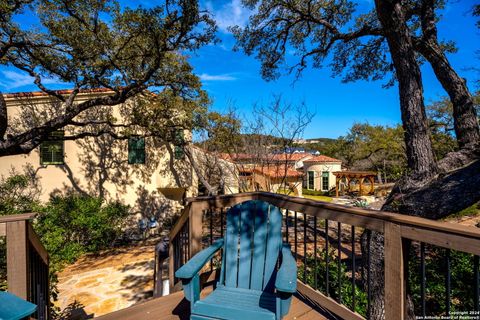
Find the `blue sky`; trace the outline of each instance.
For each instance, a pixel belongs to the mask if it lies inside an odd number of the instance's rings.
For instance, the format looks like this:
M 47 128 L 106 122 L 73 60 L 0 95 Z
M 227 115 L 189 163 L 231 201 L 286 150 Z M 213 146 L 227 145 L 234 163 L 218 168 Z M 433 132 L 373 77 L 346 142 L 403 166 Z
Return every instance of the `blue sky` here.
M 240 52 L 231 51 L 235 41 L 226 28 L 231 24 L 244 25 L 247 21 L 249 12 L 240 6 L 240 0 L 211 0 L 202 2 L 203 6 L 213 13 L 219 27 L 218 37 L 223 41 L 217 45 L 206 46 L 191 56 L 190 60 L 196 73 L 202 80 L 205 89 L 213 100 L 212 108 L 218 111 L 223 111 L 233 104 L 243 118 L 251 116 L 253 103 L 268 104 L 273 95 L 281 94 L 286 101 L 293 103 L 305 102 L 311 112 L 315 113 L 315 117 L 303 135 L 307 138 L 322 137 L 337 137 L 345 134 L 354 122 L 368 122 L 372 124 L 394 125 L 400 122 L 400 116 L 397 87 L 383 90 L 382 85 L 385 81 L 371 82 L 360 81 L 353 83 L 342 84 L 339 78 L 332 78 L 330 69 L 306 69 L 299 80 L 294 82 L 294 76 L 284 75 L 275 81 L 267 82 L 260 77 L 260 63 L 253 57 L 249 57 Z M 468 69 L 479 64 L 480 35 L 470 11 L 476 0 L 455 0 L 450 2 L 442 12 L 443 18 L 438 27 L 441 38 L 455 41 L 459 49 L 457 53 L 449 56 L 452 65 L 466 80 L 472 90 L 478 89 L 474 82 L 480 78 L 479 73 Z M 0 90 L 4 92 L 12 92 L 36 90 L 28 76 L 10 68 L 0 67 Z M 426 103 L 446 95 L 429 66 L 425 65 L 422 69 Z M 134 0 L 127 3 L 132 6 L 140 4 L 148 6 L 156 2 L 145 0 Z M 359 7 L 364 9 L 372 5 L 372 0 L 359 0 Z M 54 87 L 62 86 L 51 80 L 47 83 Z

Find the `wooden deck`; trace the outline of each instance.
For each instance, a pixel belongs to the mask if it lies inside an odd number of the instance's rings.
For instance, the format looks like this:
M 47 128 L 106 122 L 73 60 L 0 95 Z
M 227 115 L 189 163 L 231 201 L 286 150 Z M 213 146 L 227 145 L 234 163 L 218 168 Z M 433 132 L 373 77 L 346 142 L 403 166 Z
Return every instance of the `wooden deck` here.
M 185 300 L 182 291 L 162 297 L 153 299 L 148 301 L 134 305 L 134 306 L 105 315 L 94 319 L 103 320 L 122 320 L 126 319 L 147 320 L 176 320 L 178 319 L 185 320 L 189 319 L 190 311 L 189 301 Z M 288 320 L 296 319 L 307 320 L 320 320 L 337 319 L 303 297 L 299 295 L 295 295 L 293 299 L 291 308 L 289 314 L 283 319 Z M 202 291 L 202 297 L 206 296 L 211 290 L 211 286 Z

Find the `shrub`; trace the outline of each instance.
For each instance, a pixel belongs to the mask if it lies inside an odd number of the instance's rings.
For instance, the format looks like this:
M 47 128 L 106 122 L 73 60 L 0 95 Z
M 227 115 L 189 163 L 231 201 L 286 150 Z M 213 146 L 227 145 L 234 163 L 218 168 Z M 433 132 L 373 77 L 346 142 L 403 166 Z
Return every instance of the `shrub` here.
M 446 261 L 445 257 L 446 253 L 446 249 L 426 245 L 425 260 L 425 275 L 426 285 L 425 298 L 427 314 L 437 316 L 444 315 L 446 311 Z M 474 267 L 473 255 L 452 250 L 450 254 L 451 290 L 451 312 L 474 310 Z M 418 246 L 412 249 L 412 254 L 409 260 L 409 276 L 408 280 L 409 288 L 415 308 L 415 314 L 421 314 L 421 279 L 419 250 Z
M 47 205 L 37 208 L 40 213 L 36 221 L 35 227 L 52 259 L 52 263 L 73 263 L 82 253 L 94 253 L 112 246 L 116 239 L 120 236 L 123 222 L 129 213 L 129 207 L 117 202 L 106 203 L 100 198 L 86 196 L 74 194 L 70 194 L 65 196 L 56 196 L 52 197 Z
M 337 257 L 334 248 L 329 248 L 329 286 L 328 295 L 337 301 L 339 297 L 339 281 L 341 282 L 342 304 L 351 309 L 353 304 L 352 297 L 352 282 L 351 278 L 347 276 L 347 266 L 345 263 L 341 263 L 339 269 Z M 307 254 L 306 283 L 312 287 L 314 287 L 316 273 L 318 290 L 325 294 L 327 290 L 326 285 L 326 268 L 327 264 L 325 260 L 326 251 L 324 248 L 321 252 L 317 253 L 317 265 L 315 269 L 315 257 L 311 254 Z M 366 315 L 367 303 L 367 295 L 363 288 L 360 280 L 357 280 L 355 287 L 355 311 L 364 316 Z M 303 265 L 298 268 L 298 278 L 303 280 L 304 267 Z
M 329 196 L 330 193 L 327 191 L 320 191 L 312 190 L 304 188 L 302 190 L 302 194 L 304 195 L 321 196 Z
M 0 179 L 0 215 L 6 215 L 26 212 L 31 211 L 38 201 L 39 191 L 39 187 L 34 173 L 27 167 L 23 173 L 19 173 L 12 169 L 10 176 L 6 178 L 2 176 Z

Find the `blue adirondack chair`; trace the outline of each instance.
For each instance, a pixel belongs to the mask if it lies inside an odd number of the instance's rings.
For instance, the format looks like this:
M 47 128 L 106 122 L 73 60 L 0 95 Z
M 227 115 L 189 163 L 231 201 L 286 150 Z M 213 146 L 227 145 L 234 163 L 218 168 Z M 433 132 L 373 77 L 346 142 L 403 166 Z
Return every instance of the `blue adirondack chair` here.
M 22 319 L 32 314 L 36 311 L 36 305 L 22 299 L 8 292 L 0 291 L 0 320 L 17 320 Z
M 227 211 L 227 223 L 225 237 L 216 241 L 209 247 L 200 252 L 193 257 L 175 273 L 176 277 L 181 279 L 186 299 L 191 303 L 191 319 L 197 320 L 216 319 L 234 319 L 263 320 L 267 319 L 278 320 L 288 313 L 291 302 L 292 294 L 296 292 L 296 283 L 297 267 L 288 244 L 282 244 L 281 226 L 282 222 L 282 216 L 278 208 L 262 201 L 255 200 L 238 204 Z M 214 291 L 203 299 L 199 301 L 200 295 L 199 270 L 214 256 L 214 254 L 223 247 L 222 266 L 219 281 Z M 282 263 L 277 271 L 277 265 L 278 261 Z

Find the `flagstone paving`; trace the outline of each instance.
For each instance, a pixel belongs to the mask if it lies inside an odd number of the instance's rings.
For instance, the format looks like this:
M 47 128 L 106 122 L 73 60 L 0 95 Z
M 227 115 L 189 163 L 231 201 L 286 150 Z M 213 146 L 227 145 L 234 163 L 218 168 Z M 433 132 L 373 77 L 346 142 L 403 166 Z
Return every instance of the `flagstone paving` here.
M 64 270 L 58 276 L 58 299 L 56 306 L 63 310 L 68 309 L 78 319 L 101 315 L 125 308 L 152 296 L 153 286 L 154 246 L 142 246 L 138 247 L 117 249 L 95 256 L 86 256 Z

